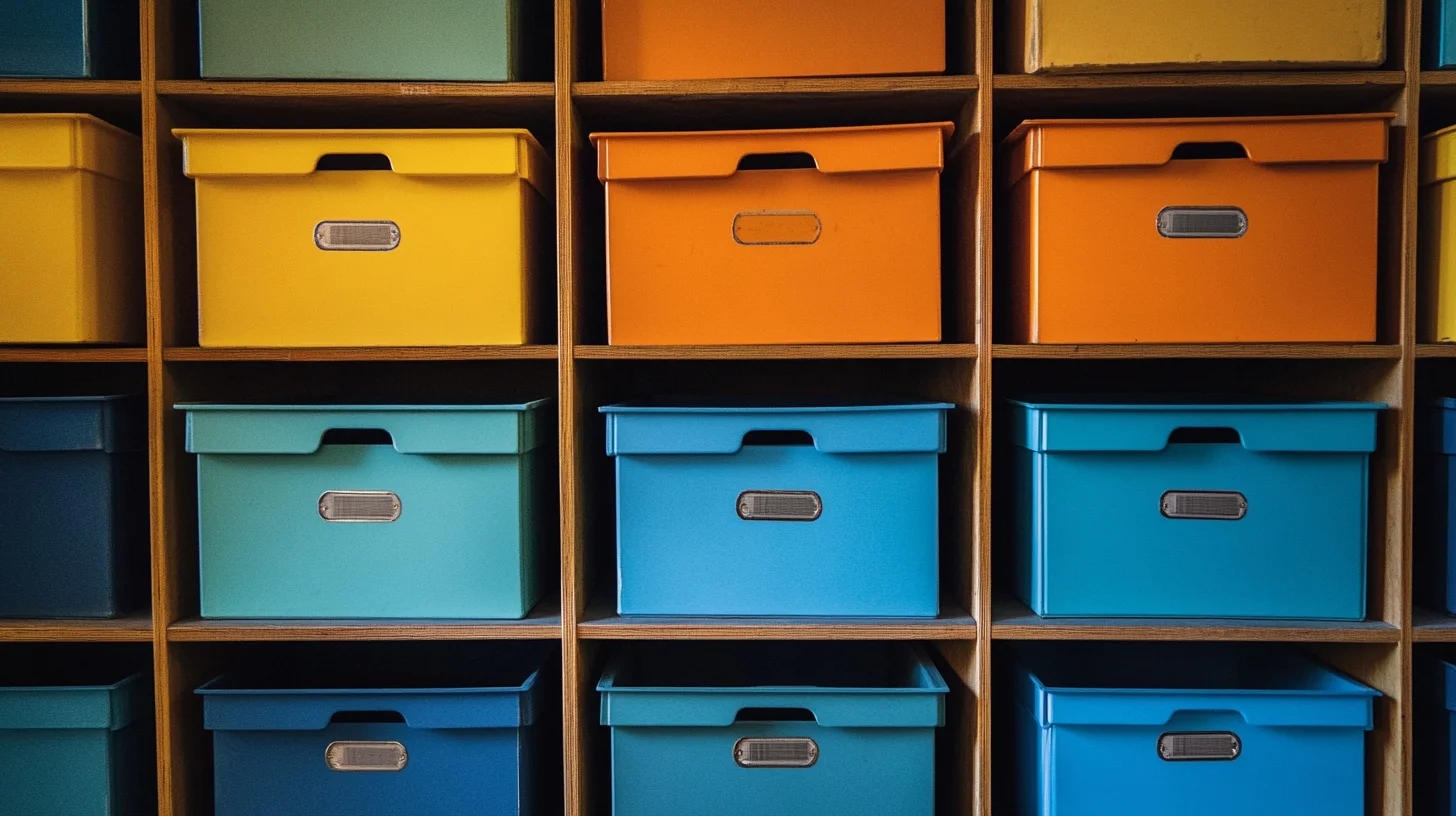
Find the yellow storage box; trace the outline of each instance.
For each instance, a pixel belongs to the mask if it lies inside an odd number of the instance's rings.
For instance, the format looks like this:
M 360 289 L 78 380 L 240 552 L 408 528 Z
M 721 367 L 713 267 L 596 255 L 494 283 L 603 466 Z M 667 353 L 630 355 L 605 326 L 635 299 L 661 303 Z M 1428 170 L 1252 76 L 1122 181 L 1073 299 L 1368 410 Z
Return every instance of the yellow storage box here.
M 1420 173 L 1420 239 L 1419 254 L 1422 281 L 1420 334 L 1423 341 L 1444 342 L 1456 341 L 1456 126 L 1427 135 L 1422 142 Z
M 1213 70 L 1372 67 L 1385 62 L 1386 0 L 1220 0 L 1216 2 L 1184 2 L 1180 0 L 1010 0 L 1009 70 L 1030 73 L 1077 73 L 1176 70 Z
M 0 242 L 0 343 L 142 343 L 145 339 L 145 296 L 140 139 L 88 115 L 74 114 L 0 114 L 0 223 L 5 227 Z
M 538 341 L 555 298 L 550 262 L 550 169 L 540 144 L 525 130 L 188 130 L 173 131 L 184 143 L 185 174 L 196 180 L 199 293 L 199 343 L 203 346 L 261 346 L 274 347 L 507 345 Z

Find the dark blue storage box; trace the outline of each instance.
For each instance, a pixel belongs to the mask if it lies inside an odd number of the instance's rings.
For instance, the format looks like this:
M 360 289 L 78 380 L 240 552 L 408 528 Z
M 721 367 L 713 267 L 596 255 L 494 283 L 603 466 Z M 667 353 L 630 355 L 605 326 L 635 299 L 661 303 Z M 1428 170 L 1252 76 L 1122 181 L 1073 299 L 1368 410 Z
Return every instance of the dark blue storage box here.
M 1418 461 L 1416 485 L 1415 537 L 1423 557 L 1415 579 L 1420 600 L 1436 608 L 1456 612 L 1456 560 L 1449 555 L 1456 544 L 1456 502 L 1452 502 L 1452 492 L 1456 485 L 1456 399 L 1443 398 L 1432 401 L 1423 407 L 1417 434 Z
M 0 617 L 112 617 L 127 613 L 145 596 L 148 544 L 148 503 L 145 404 L 133 397 L 0 398 L 0 558 Z
M 1121 816 L 1174 813 L 1184 816 L 1288 816 L 1294 814 L 1361 816 L 1365 813 L 1365 738 L 1373 726 L 1373 701 L 1380 693 L 1284 647 L 1235 644 L 1128 644 L 1060 643 L 1018 646 L 1006 661 L 1004 722 L 1015 773 L 1016 816 Z
M 197 689 L 204 699 L 204 727 L 213 732 L 216 816 L 276 816 L 280 814 L 409 814 L 413 816 L 496 816 L 531 813 L 532 770 L 531 737 L 538 710 L 538 670 L 502 664 L 452 667 L 448 673 L 426 678 L 383 659 L 377 666 L 351 678 L 345 670 L 320 671 L 283 667 L 275 673 L 224 675 Z
M 140 76 L 138 4 L 134 0 L 0 0 L 0 76 L 112 79 L 134 79 Z
M 1452 782 L 1456 777 L 1451 763 L 1456 754 L 1453 743 L 1456 738 L 1456 687 L 1456 666 L 1438 659 L 1418 655 L 1413 678 L 1417 704 L 1414 721 L 1414 813 L 1421 814 L 1456 816 L 1456 799 L 1453 795 Z

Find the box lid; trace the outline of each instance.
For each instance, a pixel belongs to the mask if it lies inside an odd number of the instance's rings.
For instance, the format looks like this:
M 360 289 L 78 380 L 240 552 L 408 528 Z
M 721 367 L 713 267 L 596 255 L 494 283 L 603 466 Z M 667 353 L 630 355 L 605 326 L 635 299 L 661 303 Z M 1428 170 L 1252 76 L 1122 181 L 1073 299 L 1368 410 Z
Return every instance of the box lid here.
M 1026 120 L 1007 137 L 1002 147 L 1008 154 L 1003 184 L 1010 187 L 1033 170 L 1044 169 L 1155 167 L 1171 162 L 1179 145 L 1237 144 L 1244 149 L 1250 161 L 1265 165 L 1319 163 L 1380 163 L 1388 160 L 1388 128 L 1393 112 L 1312 116 L 1128 119 Z
M 342 430 L 385 431 L 396 451 L 407 454 L 521 454 L 554 441 L 553 413 L 546 409 L 552 400 L 538 400 L 516 404 L 488 405 L 286 405 L 179 404 L 174 407 L 187 412 L 187 451 L 202 454 L 311 454 L 319 450 L 326 432 Z
M 147 430 L 144 403 L 140 397 L 125 396 L 29 397 L 0 398 L 0 450 L 15 452 L 100 451 L 110 453 L 141 450 L 145 447 Z
M 50 676 L 29 678 L 18 676 L 0 679 L 0 730 L 89 729 L 119 730 L 142 718 L 150 719 L 154 701 L 146 674 L 136 673 L 118 681 L 93 684 L 84 679 L 78 684 L 72 684 L 77 678 Z
M 745 435 L 754 432 L 807 432 L 817 450 L 826 453 L 943 453 L 946 445 L 945 413 L 955 407 L 948 403 L 894 403 L 871 405 L 834 405 L 802 406 L 782 405 L 696 406 L 689 404 L 672 405 L 641 402 L 600 407 L 607 420 L 607 455 L 688 454 L 735 454 L 743 447 Z
M 1420 184 L 1424 185 L 1448 181 L 1456 177 L 1456 126 L 1452 126 L 1428 134 L 1422 138 L 1420 156 Z
M 598 176 L 600 181 L 659 180 L 694 178 L 728 178 L 739 172 L 740 161 L 748 155 L 809 154 L 820 172 L 836 174 L 913 170 L 942 170 L 944 163 L 944 143 L 955 127 L 950 123 L 807 129 L 684 132 L 600 133 L 589 136 L 598 151 Z
M 1354 402 L 1263 403 L 1243 400 L 1223 402 L 1173 402 L 1154 397 L 1139 399 L 1125 397 L 1062 399 L 1053 397 L 1008 401 L 1012 444 L 1038 452 L 1132 452 L 1164 450 L 1176 429 L 1233 429 L 1246 450 L 1272 452 L 1371 452 L 1375 450 L 1377 413 L 1387 408 L 1386 404 Z
M 381 155 L 387 157 L 394 174 L 412 176 L 520 177 L 549 199 L 554 196 L 551 166 L 539 142 L 526 130 L 508 129 L 289 130 L 238 129 L 174 129 L 173 134 L 183 142 L 184 171 L 189 178 L 207 178 L 310 175 L 316 172 L 320 158 L 332 155 Z
M 1456 398 L 1441 397 L 1427 400 L 1418 415 L 1418 425 L 1416 439 L 1418 450 L 1449 455 L 1456 454 Z
M 719 643 L 643 646 L 617 656 L 596 686 L 602 696 L 601 723 L 608 726 L 691 727 L 728 727 L 741 717 L 754 718 L 766 710 L 806 712 L 821 726 L 847 728 L 936 727 L 944 724 L 944 697 L 949 690 L 934 664 L 920 648 L 885 644 Z
M 141 143 L 139 138 L 93 116 L 85 114 L 21 114 L 0 114 L 0 170 L 84 170 L 120 180 L 129 184 L 140 185 L 142 172 Z

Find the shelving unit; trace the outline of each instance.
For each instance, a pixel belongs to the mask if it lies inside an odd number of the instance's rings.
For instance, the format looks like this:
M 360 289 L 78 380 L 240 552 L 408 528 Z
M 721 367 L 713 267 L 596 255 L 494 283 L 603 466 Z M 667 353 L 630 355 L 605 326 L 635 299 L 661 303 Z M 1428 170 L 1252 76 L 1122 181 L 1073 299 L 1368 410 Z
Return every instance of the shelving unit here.
M 1420 8 L 1417 0 L 1389 0 L 1388 63 L 1376 71 L 1140 74 L 1048 77 L 1007 74 L 994 45 L 1001 34 L 1001 0 L 947 0 L 951 73 L 934 77 L 606 83 L 600 79 L 600 7 L 592 0 L 554 0 L 556 12 L 554 76 L 523 84 L 220 82 L 197 79 L 196 4 L 190 0 L 140 0 L 142 59 L 139 81 L 0 81 L 0 111 L 91 112 L 141 135 L 144 148 L 148 337 L 144 348 L 0 348 L 0 387 L 22 393 L 147 390 L 151 425 L 151 611 L 115 621 L 0 621 L 0 650 L 47 643 L 72 651 L 150 647 L 156 685 L 161 813 L 188 816 L 211 813 L 211 746 L 194 689 L 226 667 L 318 641 L 422 641 L 476 654 L 510 640 L 559 647 L 561 667 L 560 775 L 543 774 L 544 813 L 606 815 L 610 762 L 594 686 L 617 640 L 885 640 L 922 642 L 933 651 L 952 689 L 938 747 L 938 812 L 983 816 L 1007 812 L 992 788 L 992 766 L 1013 762 L 995 743 L 992 667 L 1007 640 L 1279 641 L 1319 656 L 1383 692 L 1367 744 L 1369 815 L 1412 814 L 1413 662 L 1431 644 L 1456 642 L 1456 619 L 1412 607 L 1413 443 L 1416 393 L 1456 393 L 1456 345 L 1417 344 L 1416 198 L 1419 135 L 1456 122 L 1456 72 L 1420 72 Z M 995 240 L 1006 218 L 995 171 L 999 141 L 1022 119 L 1040 117 L 1395 111 L 1383 180 L 1378 343 L 1373 344 L 1024 346 L 998 342 Z M 1372 466 L 1368 620 L 1363 622 L 1045 620 L 1034 617 L 1002 587 L 994 509 L 1005 472 L 994 443 L 998 400 L 1025 390 L 1230 388 L 1234 391 L 1387 402 Z M 524 621 L 222 621 L 199 619 L 195 469 L 174 403 L 196 400 L 263 401 L 486 398 L 552 394 L 558 400 L 560 587 Z M 270 349 L 197 347 L 194 199 L 171 128 L 180 127 L 526 127 L 555 157 L 557 306 L 555 343 L 522 347 Z M 953 121 L 944 186 L 943 344 L 638 348 L 606 345 L 603 198 L 588 134 L 598 131 L 820 126 Z M 942 614 L 933 621 L 619 618 L 612 603 L 613 481 L 598 405 L 650 393 L 843 395 L 859 389 L 954 402 L 942 471 Z

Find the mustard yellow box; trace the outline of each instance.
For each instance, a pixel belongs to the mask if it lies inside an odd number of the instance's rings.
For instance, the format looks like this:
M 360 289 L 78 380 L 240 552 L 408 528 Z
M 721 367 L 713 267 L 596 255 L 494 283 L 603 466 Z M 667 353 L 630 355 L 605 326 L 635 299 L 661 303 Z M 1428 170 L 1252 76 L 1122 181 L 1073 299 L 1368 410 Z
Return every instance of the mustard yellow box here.
M 1419 230 L 1420 234 L 1419 254 L 1422 289 L 1420 296 L 1421 311 L 1420 340 L 1448 343 L 1456 339 L 1456 126 L 1428 134 L 1422 139 L 1420 162 Z
M 524 130 L 180 130 L 186 175 L 196 181 L 200 345 L 281 347 L 507 345 L 539 341 L 554 277 L 548 261 L 550 172 L 542 146 Z
M 0 222 L 5 226 L 0 241 L 0 343 L 29 344 L 94 343 L 142 343 L 145 338 L 145 296 L 140 139 L 86 114 L 0 114 Z
M 1186 2 L 1176 0 L 1009 0 L 1009 70 L 1030 73 L 1081 73 L 1177 70 L 1219 70 L 1309 68 L 1351 68 L 1376 66 L 1385 62 L 1386 0 L 1220 0 L 1216 2 Z

